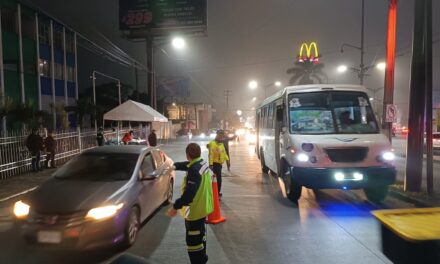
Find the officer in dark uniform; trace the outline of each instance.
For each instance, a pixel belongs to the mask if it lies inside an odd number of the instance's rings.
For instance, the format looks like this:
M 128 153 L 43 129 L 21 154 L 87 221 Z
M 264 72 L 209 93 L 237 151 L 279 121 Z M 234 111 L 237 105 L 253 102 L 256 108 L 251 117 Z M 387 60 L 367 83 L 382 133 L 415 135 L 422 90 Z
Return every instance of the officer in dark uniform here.
M 98 130 L 96 138 L 98 146 L 103 146 L 104 144 L 104 132 L 102 127 L 101 126 Z
M 26 141 L 26 145 L 28 149 L 31 154 L 32 159 L 31 161 L 32 167 L 32 171 L 35 172 L 42 170 L 40 167 L 41 154 L 40 151 L 42 151 L 44 146 L 43 145 L 43 139 L 38 133 L 38 129 L 34 128 L 31 133 L 27 138 Z

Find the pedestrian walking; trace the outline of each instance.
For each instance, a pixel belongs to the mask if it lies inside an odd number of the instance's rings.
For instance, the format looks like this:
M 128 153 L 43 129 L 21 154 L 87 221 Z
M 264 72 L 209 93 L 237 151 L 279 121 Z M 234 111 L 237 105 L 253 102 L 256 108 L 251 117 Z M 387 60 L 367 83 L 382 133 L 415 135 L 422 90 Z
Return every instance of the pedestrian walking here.
M 102 127 L 100 127 L 97 132 L 96 138 L 97 142 L 98 147 L 99 146 L 103 146 L 104 144 L 105 139 L 104 135 L 104 131 Z
M 155 132 L 157 131 L 153 129 L 148 137 L 148 141 L 149 145 L 153 147 L 157 146 L 157 136 Z
M 55 163 L 55 155 L 57 143 L 53 136 L 53 132 L 51 131 L 49 131 L 47 136 L 44 141 L 44 145 L 46 150 L 46 157 L 45 164 L 45 168 L 49 168 L 49 160 L 50 162 L 50 167 L 52 168 L 56 168 Z
M 186 148 L 187 162 L 179 162 L 174 164 L 176 170 L 188 171 L 184 179 L 182 187 L 182 194 L 168 210 L 166 214 L 170 217 L 176 216 L 178 209 L 185 219 L 186 237 L 187 250 L 191 264 L 202 264 L 207 263 L 208 259 L 206 252 L 206 233 L 205 218 L 213 212 L 212 172 L 209 168 L 209 164 L 201 159 L 201 149 L 199 145 L 195 143 L 190 143 Z
M 26 142 L 26 146 L 31 154 L 31 158 L 32 171 L 35 172 L 42 170 L 40 167 L 41 154 L 40 151 L 42 151 L 44 146 L 43 145 L 43 138 L 39 135 L 38 131 L 39 130 L 35 128 L 31 130 L 31 134 L 27 137 Z
M 222 167 L 224 162 L 230 160 L 226 152 L 224 144 L 224 130 L 218 130 L 216 136 L 215 140 L 209 142 L 207 146 L 209 153 L 209 163 L 210 167 L 213 171 L 216 176 L 218 186 L 218 190 L 219 196 L 222 196 L 221 190 L 222 182 Z

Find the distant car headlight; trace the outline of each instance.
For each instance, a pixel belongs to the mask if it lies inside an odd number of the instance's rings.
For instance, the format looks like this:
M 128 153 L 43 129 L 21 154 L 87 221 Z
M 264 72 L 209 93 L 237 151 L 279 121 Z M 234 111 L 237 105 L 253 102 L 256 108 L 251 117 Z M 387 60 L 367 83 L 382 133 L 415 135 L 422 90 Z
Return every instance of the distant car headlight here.
M 94 208 L 88 211 L 86 218 L 97 220 L 99 220 L 114 216 L 118 211 L 120 209 L 123 207 L 123 203 L 119 203 L 121 204 L 115 205 L 106 206 Z
M 205 133 L 201 133 L 200 136 L 201 138 L 205 138 L 206 136 L 206 134 Z
M 230 138 L 235 136 L 235 135 L 231 133 L 227 135 L 229 136 L 228 137 Z
M 302 162 L 306 162 L 309 161 L 309 156 L 303 153 L 299 153 L 296 157 L 298 161 Z
M 21 201 L 17 201 L 14 205 L 14 207 L 13 211 L 14 215 L 18 218 L 23 218 L 27 217 L 29 213 L 30 207 L 29 205 L 25 203 L 20 200 Z
M 235 134 L 238 136 L 241 136 L 245 134 L 245 130 L 243 129 L 238 129 Z
M 387 151 L 389 152 L 384 152 L 382 155 L 382 159 L 385 161 L 393 161 L 395 158 L 395 154 L 393 152 Z

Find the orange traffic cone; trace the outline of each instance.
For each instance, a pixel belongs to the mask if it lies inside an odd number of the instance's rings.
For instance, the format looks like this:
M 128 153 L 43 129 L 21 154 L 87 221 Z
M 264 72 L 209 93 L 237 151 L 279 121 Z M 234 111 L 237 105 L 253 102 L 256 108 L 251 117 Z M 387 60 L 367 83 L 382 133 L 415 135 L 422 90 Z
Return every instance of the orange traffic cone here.
M 207 220 L 206 223 L 211 224 L 218 224 L 223 222 L 226 221 L 226 218 L 221 216 L 220 204 L 219 202 L 218 187 L 216 177 L 217 176 L 213 175 L 212 185 L 214 204 L 214 211 L 209 215 Z

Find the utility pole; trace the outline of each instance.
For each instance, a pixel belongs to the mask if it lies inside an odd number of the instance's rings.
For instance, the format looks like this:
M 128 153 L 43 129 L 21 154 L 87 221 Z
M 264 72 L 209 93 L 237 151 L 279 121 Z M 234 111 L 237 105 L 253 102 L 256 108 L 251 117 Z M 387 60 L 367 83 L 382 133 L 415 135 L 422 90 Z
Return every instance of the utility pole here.
M 366 76 L 368 71 L 371 67 L 372 66 L 365 66 L 364 63 L 364 26 L 365 18 L 364 20 L 365 14 L 365 0 L 362 0 L 361 9 L 361 41 L 360 46 L 357 46 L 349 44 L 344 43 L 341 47 L 341 53 L 345 52 L 344 51 L 344 46 L 350 47 L 356 49 L 360 51 L 360 64 L 359 69 L 355 68 L 351 68 L 351 70 L 358 73 L 358 77 L 360 82 L 360 85 L 363 85 L 364 81 L 364 77 Z
M 362 0 L 361 17 L 362 21 L 361 22 L 361 43 L 360 50 L 361 54 L 360 61 L 360 71 L 359 73 L 360 85 L 363 85 L 364 79 L 364 74 L 365 76 L 364 69 L 365 71 L 364 62 L 364 26 L 365 0 Z
M 136 66 L 135 67 L 135 87 L 136 95 L 136 99 L 139 103 L 140 97 L 139 93 L 138 78 L 138 70 Z
M 387 122 L 387 105 L 393 105 L 394 83 L 395 60 L 396 46 L 396 36 L 397 14 L 397 0 L 390 0 L 389 4 L 388 17 L 388 25 L 386 51 L 386 66 L 385 73 L 384 88 L 382 124 L 382 129 L 383 133 L 387 136 L 390 142 L 392 141 L 392 122 Z
M 224 94 L 226 98 L 226 110 L 228 113 L 229 109 L 229 97 L 233 96 L 232 95 L 232 91 L 230 90 L 225 90 L 225 93 Z
M 155 91 L 154 82 L 154 68 L 153 53 L 154 55 L 153 48 L 153 39 L 151 36 L 147 36 L 146 41 L 147 66 L 147 88 L 149 100 L 149 103 L 152 108 L 156 109 L 156 101 L 155 94 L 154 89 Z
M 432 100 L 432 21 L 431 0 L 419 0 L 414 2 L 415 10 L 414 19 L 412 58 L 410 88 L 410 99 L 408 124 L 409 130 L 408 134 L 406 170 L 404 187 L 405 191 L 417 192 L 421 191 L 423 166 L 424 125 L 432 122 L 432 113 L 426 113 L 432 111 L 432 104 L 427 104 L 427 100 Z M 428 176 L 428 184 L 432 183 L 432 130 L 431 123 L 426 130 L 427 135 L 428 157 Z M 430 109 L 426 109 L 429 105 Z
M 226 119 L 224 123 L 224 128 L 222 129 L 226 129 L 226 123 L 229 119 L 229 97 L 233 96 L 232 95 L 232 91 L 230 90 L 225 90 L 224 95 L 226 98 Z
M 425 78 L 426 82 L 425 95 L 425 100 L 426 108 L 425 106 L 426 115 L 425 119 L 426 125 L 426 134 L 427 156 L 427 166 L 426 170 L 427 174 L 427 191 L 429 195 L 433 195 L 434 191 L 433 166 L 433 132 L 432 122 L 433 118 L 432 95 L 432 91 L 433 71 L 432 67 L 433 63 L 432 44 L 432 0 L 426 0 L 425 11 L 425 29 L 424 36 L 425 42 L 424 44 L 426 52 L 425 55 Z

